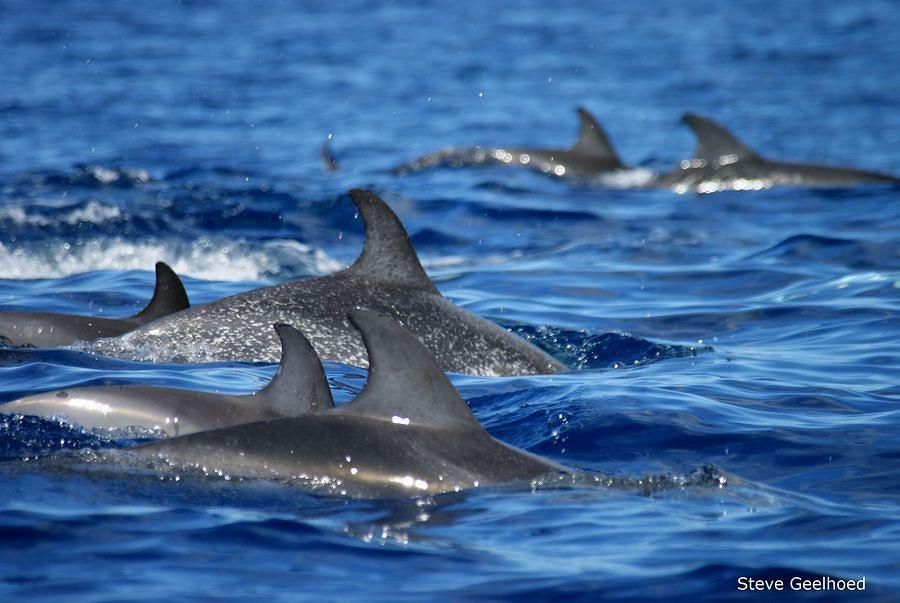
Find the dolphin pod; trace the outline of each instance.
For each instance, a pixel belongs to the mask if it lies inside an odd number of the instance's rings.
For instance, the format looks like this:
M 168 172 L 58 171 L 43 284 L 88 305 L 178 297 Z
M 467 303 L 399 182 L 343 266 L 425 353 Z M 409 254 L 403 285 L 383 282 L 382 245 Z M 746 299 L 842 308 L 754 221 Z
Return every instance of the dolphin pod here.
M 417 337 L 392 320 L 372 311 L 351 311 L 349 321 L 360 332 L 369 356 L 369 378 L 362 392 L 351 402 L 332 409 L 324 372 L 310 360 L 305 363 L 311 372 L 306 378 L 319 384 L 308 391 L 319 392 L 318 412 L 264 420 L 179 436 L 132 448 L 126 452 L 176 470 L 198 468 L 233 477 L 275 478 L 318 492 L 368 498 L 392 498 L 453 492 L 475 487 L 513 483 L 580 473 L 500 442 L 486 432 L 430 353 Z M 311 347 L 302 351 L 313 356 Z
M 33 347 L 40 348 L 65 346 L 81 340 L 91 340 L 102 337 L 112 337 L 124 334 L 152 321 L 190 307 L 189 301 L 181 280 L 169 266 L 159 261 L 155 266 L 156 284 L 152 298 L 145 308 L 131 317 L 119 318 L 106 318 L 56 313 L 0 312 L 0 342 L 17 347 Z
M 322 377 L 323 368 L 307 339 L 289 325 L 274 325 L 282 345 L 281 361 L 274 377 L 266 387 L 250 395 L 226 395 L 171 388 L 131 385 L 84 387 L 55 391 L 29 396 L 0 405 L 0 413 L 61 419 L 92 430 L 137 427 L 158 430 L 172 437 L 247 422 L 325 411 L 334 407 L 328 386 Z
M 370 191 L 355 189 L 349 195 L 364 220 L 366 239 L 362 253 L 349 269 L 317 278 L 305 279 L 249 291 L 168 315 L 120 337 L 96 340 L 87 349 L 101 354 L 129 359 L 174 362 L 231 361 L 277 361 L 279 350 L 278 338 L 264 326 L 275 323 L 288 323 L 304 331 L 321 357 L 366 368 L 368 358 L 360 335 L 347 320 L 348 313 L 355 308 L 371 309 L 398 319 L 422 341 L 444 371 L 487 376 L 558 373 L 566 368 L 547 354 L 495 324 L 468 313 L 442 297 L 424 271 L 401 222 L 386 203 Z
M 611 144 L 606 133 L 596 118 L 583 107 L 579 107 L 577 111 L 580 121 L 578 139 L 572 147 L 556 149 L 546 148 L 482 147 L 449 148 L 422 156 L 392 170 L 398 174 L 418 171 L 437 166 L 457 167 L 483 165 L 502 165 L 521 166 L 553 176 L 575 178 L 587 178 L 610 172 L 627 169 Z
M 691 128 L 699 141 L 691 159 L 682 161 L 671 171 L 635 181 L 638 188 L 669 188 L 679 193 L 690 192 L 708 193 L 729 190 L 758 190 L 775 186 L 844 187 L 875 183 L 900 184 L 900 179 L 892 175 L 858 169 L 776 161 L 764 158 L 710 118 L 688 113 L 682 117 L 682 123 Z M 569 149 L 481 147 L 450 148 L 425 155 L 393 169 L 398 175 L 440 166 L 459 167 L 486 165 L 506 165 L 530 168 L 550 175 L 572 179 L 590 178 L 631 169 L 621 161 L 599 122 L 585 108 L 577 108 L 581 123 L 578 141 Z

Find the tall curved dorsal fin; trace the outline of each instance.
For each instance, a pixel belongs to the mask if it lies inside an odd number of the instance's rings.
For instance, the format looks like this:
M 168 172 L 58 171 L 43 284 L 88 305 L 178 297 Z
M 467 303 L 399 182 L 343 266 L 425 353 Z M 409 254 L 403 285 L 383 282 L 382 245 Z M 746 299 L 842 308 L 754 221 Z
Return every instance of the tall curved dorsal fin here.
M 296 329 L 289 325 L 278 323 L 274 327 L 281 341 L 282 351 L 279 365 L 274 377 L 267 386 L 256 394 L 262 403 L 276 410 L 285 417 L 292 417 L 325 411 L 334 408 L 333 400 L 321 362 L 310 342 Z
M 482 429 L 476 418 L 436 362 L 431 352 L 426 349 L 415 336 L 393 320 L 372 311 L 354 310 L 349 315 L 349 320 L 361 333 L 368 353 L 369 365 L 368 381 L 359 396 L 341 409 L 347 412 L 391 420 L 397 423 L 460 429 Z
M 190 307 L 188 296 L 178 275 L 166 264 L 158 261 L 155 266 L 156 276 L 156 282 L 153 296 L 145 308 L 132 317 L 143 323 L 149 322 Z
M 423 269 L 404 227 L 396 215 L 386 203 L 371 191 L 353 188 L 350 192 L 350 197 L 359 210 L 364 222 L 366 237 L 363 251 L 348 271 L 359 277 L 422 290 L 430 293 L 439 294 L 436 288 Z
M 692 129 L 697 139 L 697 145 L 694 152 L 694 157 L 712 162 L 718 162 L 721 157 L 732 156 L 738 160 L 755 158 L 759 157 L 757 153 L 747 146 L 725 128 L 711 119 L 698 115 L 687 113 L 682 117 L 682 121 Z
M 619 166 L 623 165 L 619 157 L 608 138 L 605 131 L 593 115 L 584 108 L 580 107 L 576 109 L 580 119 L 579 137 L 571 151 L 588 156 L 613 162 Z

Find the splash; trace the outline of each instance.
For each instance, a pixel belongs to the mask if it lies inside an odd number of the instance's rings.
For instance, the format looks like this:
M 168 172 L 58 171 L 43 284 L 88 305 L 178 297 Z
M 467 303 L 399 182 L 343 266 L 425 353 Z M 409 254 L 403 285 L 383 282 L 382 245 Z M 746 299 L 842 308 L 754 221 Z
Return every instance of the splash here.
M 160 239 L 132 242 L 116 237 L 109 239 L 98 239 L 83 241 L 12 247 L 0 242 L 0 278 L 55 278 L 97 270 L 146 270 L 158 261 L 165 261 L 179 274 L 208 280 L 229 281 L 247 281 L 324 274 L 338 270 L 345 267 L 321 250 L 299 242 L 287 240 L 274 240 L 262 244 L 206 238 L 190 242 Z

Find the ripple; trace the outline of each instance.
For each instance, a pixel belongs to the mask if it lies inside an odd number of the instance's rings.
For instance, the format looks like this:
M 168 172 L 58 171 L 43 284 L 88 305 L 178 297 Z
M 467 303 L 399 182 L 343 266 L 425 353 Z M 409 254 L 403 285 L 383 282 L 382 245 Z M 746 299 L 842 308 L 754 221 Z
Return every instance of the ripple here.
M 592 334 L 582 331 L 571 331 L 553 327 L 539 327 L 513 326 L 509 330 L 560 359 L 564 364 L 575 369 L 591 369 L 635 367 L 671 358 L 692 357 L 699 353 L 711 351 L 712 347 L 705 345 L 696 346 L 674 345 L 653 342 L 626 334 L 614 333 Z

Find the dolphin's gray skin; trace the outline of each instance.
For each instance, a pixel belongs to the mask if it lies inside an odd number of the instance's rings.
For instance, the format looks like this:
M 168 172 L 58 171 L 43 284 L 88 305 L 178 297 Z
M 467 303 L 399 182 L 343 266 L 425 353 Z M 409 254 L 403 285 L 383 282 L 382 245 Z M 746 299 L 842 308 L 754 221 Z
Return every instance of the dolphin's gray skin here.
M 280 478 L 313 490 L 356 497 L 393 498 L 452 492 L 475 487 L 533 480 L 576 473 L 568 469 L 502 443 L 487 434 L 433 358 L 416 337 L 391 320 L 373 312 L 353 311 L 350 315 L 350 322 L 361 331 L 370 359 L 369 379 L 362 393 L 348 404 L 317 414 L 257 422 L 168 439 L 133 449 L 141 457 L 151 456 L 169 467 L 196 467 L 233 477 Z
M 278 350 L 277 340 L 264 326 L 277 322 L 290 323 L 306 333 L 320 357 L 362 367 L 368 366 L 365 348 L 358 332 L 347 323 L 347 313 L 356 308 L 371 309 L 397 318 L 422 341 L 445 371 L 488 376 L 555 373 L 565 370 L 564 366 L 540 350 L 494 324 L 462 310 L 441 296 L 422 268 L 402 224 L 390 208 L 372 192 L 356 189 L 349 194 L 364 220 L 367 236 L 363 251 L 352 267 L 334 274 L 249 291 L 173 314 L 118 338 L 94 341 L 88 349 L 97 353 L 136 360 L 187 362 L 218 361 L 276 361 Z
M 577 178 L 587 178 L 627 168 L 621 161 L 599 122 L 585 108 L 578 108 L 580 127 L 578 140 L 570 149 L 484 147 L 450 148 L 420 157 L 393 170 L 397 174 L 418 171 L 437 166 L 460 167 L 482 165 L 515 165 L 522 166 L 555 176 Z
M 104 318 L 54 313 L 12 312 L 0 312 L 0 342 L 17 347 L 47 348 L 65 346 L 81 340 L 91 340 L 101 337 L 114 337 L 125 333 L 156 319 L 190 307 L 188 298 L 180 279 L 168 265 L 158 261 L 156 265 L 156 283 L 153 297 L 145 308 L 134 316 L 123 318 Z
M 249 395 L 224 395 L 179 389 L 143 386 L 103 386 L 75 388 L 38 394 L 0 405 L 0 413 L 63 419 L 89 429 L 109 429 L 135 426 L 160 430 L 171 436 L 176 436 L 243 423 L 281 417 L 291 417 L 330 410 L 334 406 L 321 364 L 309 342 L 297 331 L 288 325 L 275 325 L 282 344 L 282 356 L 278 370 L 272 380 L 264 389 Z
M 693 130 L 698 140 L 693 159 L 682 161 L 679 167 L 657 178 L 654 185 L 668 187 L 678 192 L 694 192 L 706 193 L 727 190 L 758 190 L 780 185 L 815 187 L 847 187 L 870 183 L 900 184 L 900 179 L 890 175 L 856 169 L 774 161 L 766 159 L 744 144 L 726 129 L 709 118 L 686 113 L 681 120 Z

